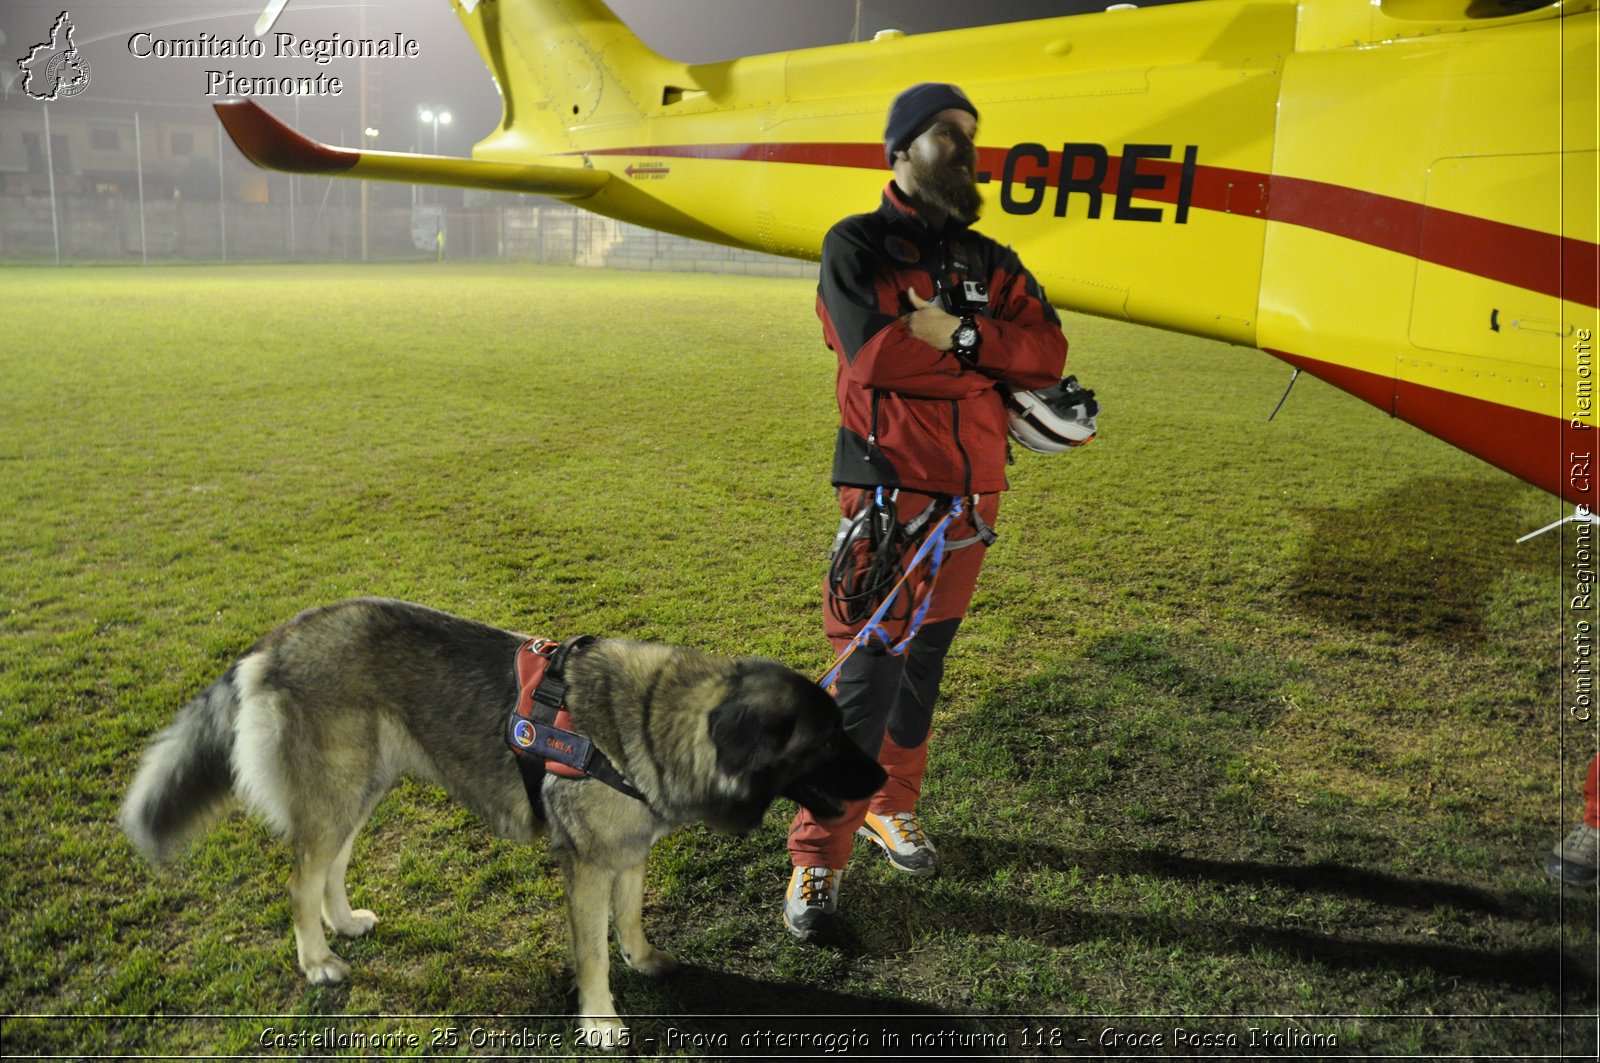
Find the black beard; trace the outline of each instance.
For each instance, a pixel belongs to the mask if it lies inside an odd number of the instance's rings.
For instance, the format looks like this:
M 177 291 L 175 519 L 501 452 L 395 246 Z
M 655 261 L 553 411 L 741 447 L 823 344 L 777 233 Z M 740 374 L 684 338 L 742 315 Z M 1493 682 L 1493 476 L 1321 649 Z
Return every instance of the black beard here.
M 965 225 L 970 225 L 980 218 L 982 197 L 971 176 L 972 160 L 954 159 L 945 164 L 929 163 L 914 158 L 913 173 L 918 197 L 928 205 L 937 209 Z M 968 166 L 965 174 L 958 168 L 962 165 Z

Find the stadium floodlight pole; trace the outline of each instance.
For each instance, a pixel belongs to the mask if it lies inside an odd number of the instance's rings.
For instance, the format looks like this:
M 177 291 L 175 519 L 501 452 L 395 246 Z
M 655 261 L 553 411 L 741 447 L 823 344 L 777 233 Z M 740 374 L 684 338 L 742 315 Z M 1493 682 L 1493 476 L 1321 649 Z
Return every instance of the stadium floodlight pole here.
M 42 106 L 47 171 L 51 205 L 52 226 L 56 264 L 60 266 L 61 256 L 59 222 L 54 176 L 53 153 L 48 104 Z
M 136 168 L 139 210 L 141 253 L 141 264 L 148 266 L 145 195 L 142 167 L 142 142 L 140 116 L 136 109 L 133 115 L 134 123 L 136 158 Z
M 415 150 L 420 153 L 422 149 L 422 131 L 424 124 L 431 120 L 432 112 L 425 107 L 419 107 L 417 113 L 418 125 Z M 413 183 L 412 188 L 412 201 L 414 207 L 420 204 L 422 197 L 420 185 Z
M 223 128 L 219 123 L 217 131 L 218 138 L 217 145 L 217 153 L 219 184 L 219 234 L 221 261 L 227 263 L 226 224 L 226 201 L 227 193 L 224 162 Z
M 358 61 L 359 104 L 358 108 L 360 122 L 368 137 L 376 138 L 377 130 L 371 127 L 371 83 L 368 78 L 367 58 L 363 57 Z M 369 261 L 369 181 L 360 181 L 360 213 L 361 261 Z M 367 0 L 361 0 L 358 4 L 359 39 L 368 39 L 367 26 Z
M 419 108 L 418 116 L 421 123 L 425 125 L 432 124 L 432 154 L 438 155 L 438 132 L 440 124 L 449 125 L 453 119 L 449 111 L 436 110 L 427 106 Z
M 362 181 L 360 185 L 360 208 L 361 260 L 365 262 L 369 257 L 369 205 L 368 190 L 370 182 Z M 367 146 L 367 141 L 375 141 L 379 134 L 378 129 L 369 125 L 363 128 L 363 146 Z
M 292 261 L 297 257 L 296 223 L 296 206 L 297 176 L 292 170 L 288 175 L 289 182 L 288 205 L 288 220 L 289 256 Z M 300 127 L 300 98 L 296 94 L 294 102 L 295 127 Z

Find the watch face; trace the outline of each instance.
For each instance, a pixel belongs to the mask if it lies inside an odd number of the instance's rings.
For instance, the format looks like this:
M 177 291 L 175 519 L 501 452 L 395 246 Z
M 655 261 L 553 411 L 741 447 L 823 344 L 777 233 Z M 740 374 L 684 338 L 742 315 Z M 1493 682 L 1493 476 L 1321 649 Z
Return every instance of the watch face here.
M 978 331 L 975 326 L 963 325 L 957 329 L 954 339 L 957 346 L 966 347 L 973 347 L 978 342 Z

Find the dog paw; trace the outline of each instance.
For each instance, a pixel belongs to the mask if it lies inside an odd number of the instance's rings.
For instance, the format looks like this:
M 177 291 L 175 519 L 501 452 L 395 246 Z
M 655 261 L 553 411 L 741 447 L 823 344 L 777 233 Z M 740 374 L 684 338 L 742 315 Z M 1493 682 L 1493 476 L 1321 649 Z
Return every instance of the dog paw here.
M 678 959 L 672 954 L 648 945 L 636 954 L 624 952 L 624 958 L 631 968 L 652 977 L 664 976 L 678 969 L 680 965 Z
M 579 1046 L 590 1049 L 611 1050 L 629 1047 L 631 1038 L 630 1031 L 620 1018 L 614 1015 L 608 1016 L 583 1016 L 578 1028 L 577 1042 Z
M 315 985 L 328 986 L 340 984 L 348 977 L 350 970 L 349 964 L 330 952 L 325 957 L 315 960 L 303 960 L 300 965 L 306 976 L 308 983 Z
M 335 931 L 342 936 L 349 937 L 358 937 L 369 933 L 378 923 L 379 919 L 373 911 L 367 909 L 351 910 L 348 919 L 334 926 Z

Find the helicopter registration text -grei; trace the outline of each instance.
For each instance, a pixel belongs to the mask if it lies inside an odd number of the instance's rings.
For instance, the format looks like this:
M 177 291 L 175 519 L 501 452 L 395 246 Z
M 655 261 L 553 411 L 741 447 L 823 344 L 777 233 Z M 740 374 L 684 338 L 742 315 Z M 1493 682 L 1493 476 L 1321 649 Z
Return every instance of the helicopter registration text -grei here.
M 1010 215 L 1033 215 L 1044 209 L 1048 201 L 1055 217 L 1066 217 L 1074 196 L 1080 197 L 1084 218 L 1101 219 L 1109 198 L 1114 221 L 1162 222 L 1168 220 L 1167 210 L 1150 202 L 1172 202 L 1171 222 L 1187 224 L 1198 167 L 1197 145 L 1125 144 L 1118 154 L 1099 142 L 1064 143 L 1059 152 L 1052 152 L 1042 143 L 1020 143 L 1007 150 L 1000 176 L 1000 208 Z M 993 173 L 979 177 L 994 182 Z

